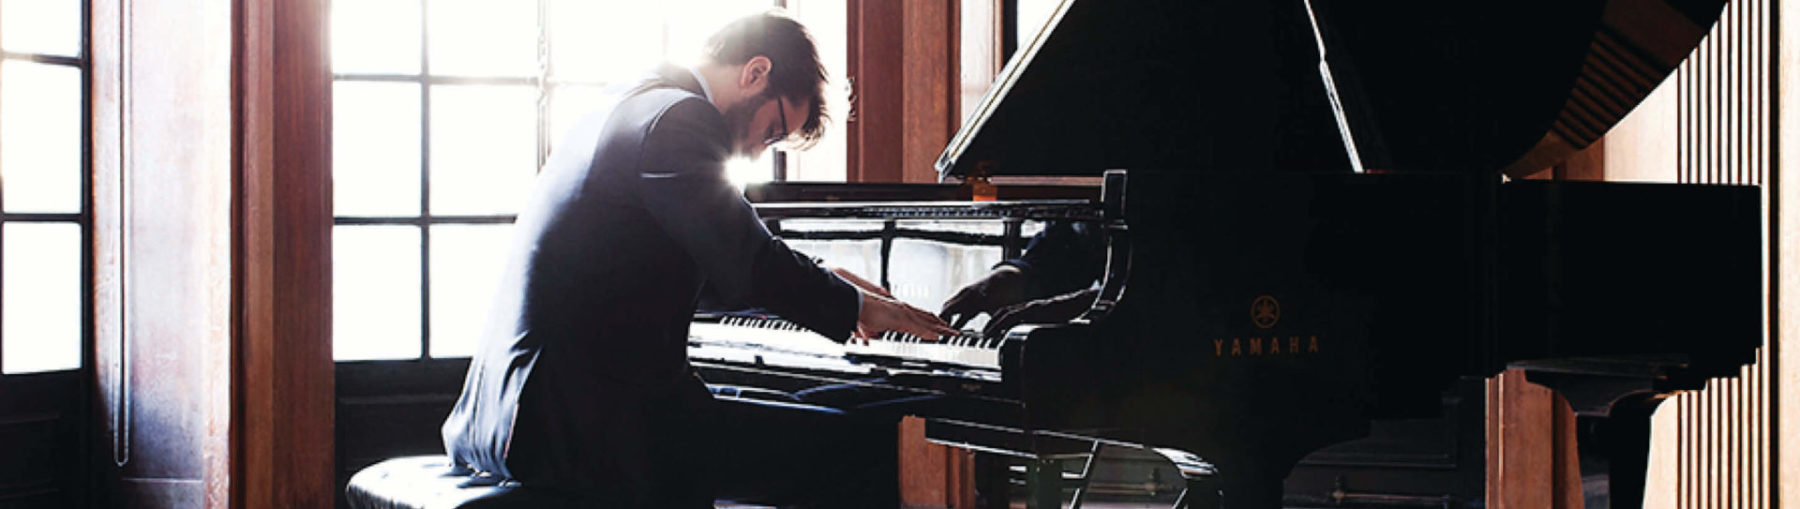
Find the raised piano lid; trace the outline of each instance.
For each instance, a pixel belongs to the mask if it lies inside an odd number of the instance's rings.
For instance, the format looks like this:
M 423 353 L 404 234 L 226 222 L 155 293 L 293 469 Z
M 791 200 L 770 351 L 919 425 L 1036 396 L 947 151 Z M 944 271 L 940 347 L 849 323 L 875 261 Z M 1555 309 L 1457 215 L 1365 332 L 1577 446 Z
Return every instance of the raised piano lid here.
M 1095 175 L 1114 168 L 1341 171 L 1352 168 L 1320 72 L 1320 38 L 1363 168 L 1391 171 L 1525 174 L 1545 168 L 1596 140 L 1629 112 L 1693 49 L 1721 12 L 1721 0 L 1518 0 L 1505 2 L 1312 0 L 1319 37 L 1303 0 L 1232 2 L 1205 0 L 1065 0 L 1031 43 L 1022 47 L 937 161 L 941 177 L 961 177 L 977 171 L 993 175 Z

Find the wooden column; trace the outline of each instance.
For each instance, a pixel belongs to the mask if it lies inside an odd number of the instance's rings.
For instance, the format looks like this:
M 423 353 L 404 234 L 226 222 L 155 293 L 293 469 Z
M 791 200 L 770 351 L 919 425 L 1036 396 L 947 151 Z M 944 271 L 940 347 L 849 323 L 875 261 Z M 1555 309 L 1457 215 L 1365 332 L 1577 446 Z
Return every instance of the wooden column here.
M 331 507 L 334 502 L 333 365 L 331 341 L 331 306 L 330 80 L 326 34 L 329 3 L 325 0 L 237 0 L 236 46 L 232 90 L 236 113 L 233 207 L 233 342 L 236 350 L 231 369 L 233 409 L 231 507 Z
M 852 182 L 936 182 L 933 165 L 961 120 L 956 118 L 959 51 L 958 4 L 957 0 L 927 0 L 899 2 L 883 0 L 849 0 L 849 45 L 847 76 L 853 81 L 851 114 L 847 123 L 849 166 L 846 179 Z
M 1575 438 L 1575 417 L 1567 402 L 1547 388 L 1528 382 L 1523 372 L 1508 371 L 1488 381 L 1487 471 L 1486 506 L 1496 509 L 1579 509 L 1583 505 L 1578 453 Z

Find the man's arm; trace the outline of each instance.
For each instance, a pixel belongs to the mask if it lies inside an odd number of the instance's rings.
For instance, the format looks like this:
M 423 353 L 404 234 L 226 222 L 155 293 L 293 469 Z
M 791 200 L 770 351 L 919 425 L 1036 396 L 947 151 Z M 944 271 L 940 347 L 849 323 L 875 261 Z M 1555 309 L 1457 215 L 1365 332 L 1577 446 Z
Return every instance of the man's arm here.
M 863 292 L 790 248 L 769 233 L 741 193 L 724 178 L 723 163 L 729 151 L 729 139 L 717 110 L 703 100 L 689 99 L 671 106 L 651 127 L 645 138 L 634 182 L 641 202 L 661 229 L 673 237 L 696 262 L 712 286 L 727 300 L 764 307 L 802 326 L 841 341 L 858 329 L 901 330 L 915 334 L 936 336 L 931 323 L 905 311 L 905 305 Z

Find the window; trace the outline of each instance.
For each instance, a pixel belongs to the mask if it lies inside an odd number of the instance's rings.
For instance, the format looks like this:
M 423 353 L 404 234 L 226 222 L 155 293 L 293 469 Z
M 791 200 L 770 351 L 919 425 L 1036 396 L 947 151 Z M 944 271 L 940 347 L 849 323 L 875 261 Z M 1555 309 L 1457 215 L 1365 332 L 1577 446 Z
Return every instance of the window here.
M 1013 42 L 1015 49 L 1021 49 L 1029 45 L 1047 25 L 1061 3 L 1061 0 L 1012 0 L 1016 10 L 1012 16 L 1015 27 L 1013 31 L 1016 38 Z
M 536 171 L 565 130 L 599 102 L 602 88 L 635 78 L 659 62 L 691 63 L 705 37 L 727 21 L 783 3 L 812 29 L 835 77 L 842 77 L 844 8 L 840 0 L 688 0 L 653 2 L 637 0 L 539 0 L 535 2 L 499 2 L 472 0 L 362 0 L 332 3 L 334 233 L 334 356 L 339 360 L 407 359 L 469 356 L 473 352 L 504 258 L 512 223 Z M 735 162 L 729 171 L 738 182 L 765 181 L 782 169 L 792 179 L 843 180 L 843 137 L 838 134 L 806 155 L 789 159 L 767 156 L 760 162 Z M 840 127 L 845 106 L 831 103 Z
M 15 374 L 77 369 L 82 366 L 84 338 L 90 331 L 86 324 L 90 263 L 88 131 L 87 108 L 86 2 L 71 0 L 6 0 L 0 3 L 0 373 Z

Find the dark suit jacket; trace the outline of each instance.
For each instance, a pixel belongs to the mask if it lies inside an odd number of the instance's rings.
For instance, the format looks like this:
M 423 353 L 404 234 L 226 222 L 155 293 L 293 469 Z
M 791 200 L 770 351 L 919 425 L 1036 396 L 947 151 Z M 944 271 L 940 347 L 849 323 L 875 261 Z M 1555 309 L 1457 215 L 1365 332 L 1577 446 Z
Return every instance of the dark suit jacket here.
M 829 337 L 845 340 L 854 326 L 861 298 L 854 288 L 771 236 L 740 192 L 727 181 L 723 166 L 732 145 L 725 122 L 688 70 L 667 65 L 635 85 L 614 90 L 615 101 L 580 122 L 543 167 L 530 200 L 518 218 L 508 262 L 478 350 L 471 363 L 461 396 L 442 429 L 446 450 L 457 465 L 512 478 L 506 462 L 517 419 L 541 417 L 554 424 L 533 428 L 549 436 L 531 436 L 531 442 L 567 447 L 592 442 L 573 435 L 604 432 L 595 427 L 617 416 L 620 393 L 663 395 L 675 386 L 698 386 L 686 358 L 687 331 L 699 291 L 705 284 L 729 300 L 760 306 Z M 602 454 L 606 451 L 574 451 L 579 454 Z

